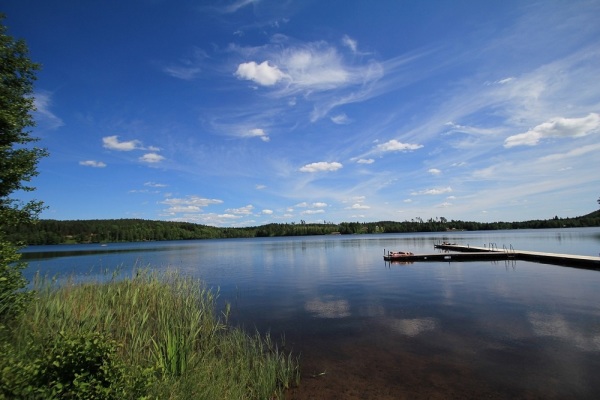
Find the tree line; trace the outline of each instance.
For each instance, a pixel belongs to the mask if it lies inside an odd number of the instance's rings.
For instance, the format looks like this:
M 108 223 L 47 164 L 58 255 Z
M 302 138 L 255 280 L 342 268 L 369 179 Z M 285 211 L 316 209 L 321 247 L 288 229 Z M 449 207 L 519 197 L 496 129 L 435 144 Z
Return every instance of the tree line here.
M 563 228 L 600 226 L 600 210 L 584 216 L 572 218 L 554 218 L 546 220 L 534 220 L 515 222 L 481 222 L 454 220 L 448 220 L 443 217 L 424 220 L 418 217 L 411 220 L 401 221 L 322 223 L 273 223 L 256 227 L 223 228 L 192 223 L 134 219 L 82 220 L 40 220 L 35 224 L 20 224 L 9 230 L 6 235 L 12 242 L 30 245 L 38 245 L 82 243 L 130 242 L 205 239 L 267 237 L 344 234 L 362 234 L 461 231 L 520 229 Z

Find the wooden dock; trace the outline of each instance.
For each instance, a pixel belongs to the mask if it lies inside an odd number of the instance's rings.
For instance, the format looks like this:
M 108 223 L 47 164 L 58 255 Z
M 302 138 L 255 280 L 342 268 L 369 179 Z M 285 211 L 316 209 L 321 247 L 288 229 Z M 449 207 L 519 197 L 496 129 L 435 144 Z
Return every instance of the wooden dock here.
M 448 251 L 458 252 L 460 253 L 441 253 L 442 256 L 449 256 L 446 261 L 456 260 L 454 261 L 482 260 L 483 254 L 489 254 L 492 259 L 501 260 L 521 260 L 575 267 L 591 269 L 600 269 L 600 257 L 540 252 L 506 249 L 500 250 L 492 246 L 486 247 L 467 246 L 454 244 L 443 243 L 434 245 L 435 248 Z M 427 255 L 426 260 L 432 260 L 431 255 Z M 461 255 L 466 257 L 459 258 Z

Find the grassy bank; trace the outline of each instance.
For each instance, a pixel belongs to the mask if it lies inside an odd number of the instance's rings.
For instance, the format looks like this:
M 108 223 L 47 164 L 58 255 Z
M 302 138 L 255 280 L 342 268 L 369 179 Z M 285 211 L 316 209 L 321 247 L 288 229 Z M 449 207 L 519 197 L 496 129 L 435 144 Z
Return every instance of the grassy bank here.
M 279 349 L 268 336 L 250 335 L 227 324 L 228 310 L 217 314 L 214 293 L 204 287 L 199 281 L 172 273 L 160 275 L 141 271 L 135 277 L 101 283 L 64 284 L 59 287 L 51 282 L 36 282 L 36 297 L 25 314 L 14 325 L 3 329 L 0 352 L 0 396 L 8 398 L 116 398 L 201 399 L 263 399 L 282 398 L 286 388 L 299 383 L 299 370 L 297 360 Z

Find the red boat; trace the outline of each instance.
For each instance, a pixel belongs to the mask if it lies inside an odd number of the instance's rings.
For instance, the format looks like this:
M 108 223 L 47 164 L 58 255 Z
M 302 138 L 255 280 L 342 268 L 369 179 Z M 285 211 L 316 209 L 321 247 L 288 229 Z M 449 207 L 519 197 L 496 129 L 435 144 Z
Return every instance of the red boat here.
M 384 260 L 387 261 L 401 261 L 406 258 L 415 255 L 411 252 L 388 252 L 388 254 L 384 256 Z

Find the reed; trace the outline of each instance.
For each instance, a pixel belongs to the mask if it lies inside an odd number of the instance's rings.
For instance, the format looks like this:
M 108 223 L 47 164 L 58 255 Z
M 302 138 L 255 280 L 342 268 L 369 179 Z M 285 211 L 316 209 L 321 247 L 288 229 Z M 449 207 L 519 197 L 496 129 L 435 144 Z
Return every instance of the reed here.
M 299 384 L 298 360 L 289 353 L 279 350 L 268 335 L 248 334 L 241 329 L 229 326 L 228 321 L 229 307 L 221 314 L 216 313 L 216 299 L 219 294 L 208 289 L 198 280 L 183 276 L 173 271 L 162 273 L 140 270 L 128 279 L 114 276 L 106 282 L 84 283 L 67 282 L 60 285 L 46 279 L 37 279 L 35 285 L 36 299 L 15 330 L 11 340 L 17 357 L 30 357 L 32 352 L 46 351 L 49 343 L 56 343 L 56 337 L 77 338 L 96 333 L 115 343 L 115 356 L 128 370 L 125 375 L 136 381 L 146 380 L 145 389 L 149 398 L 249 399 L 282 398 L 286 388 Z

